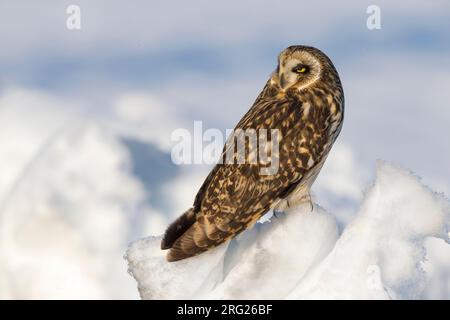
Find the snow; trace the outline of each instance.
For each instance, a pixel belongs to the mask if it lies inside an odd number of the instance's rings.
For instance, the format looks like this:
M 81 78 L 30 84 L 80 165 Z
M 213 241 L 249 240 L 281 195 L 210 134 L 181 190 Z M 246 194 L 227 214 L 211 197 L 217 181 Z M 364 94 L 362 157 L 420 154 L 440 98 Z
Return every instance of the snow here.
M 54 142 L 43 150 L 35 157 L 26 174 L 13 189 L 2 208 L 1 243 L 0 247 L 10 278 L 10 286 L 16 297 L 31 298 L 101 298 L 109 296 L 108 292 L 115 291 L 118 297 L 125 297 L 111 287 L 122 283 L 125 294 L 127 279 L 121 276 L 123 267 L 119 250 L 128 239 L 127 228 L 129 216 L 135 206 L 144 196 L 143 190 L 137 181 L 130 178 L 127 172 L 130 162 L 124 148 L 113 137 L 106 134 L 94 125 L 82 125 L 67 129 L 56 137 Z M 110 273 L 114 274 L 116 282 L 109 282 L 106 276 Z M 128 284 L 128 293 L 133 288 Z
M 128 256 L 133 273 L 136 278 L 141 279 L 138 288 L 141 296 L 156 299 L 188 299 L 212 290 L 212 285 L 221 279 L 224 263 L 223 257 L 226 246 L 223 246 L 217 250 L 209 252 L 199 257 L 193 261 L 181 261 L 180 263 L 170 264 L 165 262 L 164 254 L 160 249 L 160 237 L 150 237 L 133 243 L 129 249 Z M 191 277 L 194 273 L 195 277 Z
M 169 218 L 148 202 L 148 193 L 143 181 L 134 175 L 135 159 L 121 136 L 99 120 L 86 117 L 68 102 L 33 90 L 8 89 L 0 97 L 0 142 L 5 156 L 0 157 L 0 277 L 0 298 L 23 299 L 127 299 L 138 297 L 133 281 L 125 272 L 123 253 L 128 243 L 137 236 L 162 231 Z
M 449 298 L 449 254 L 450 203 L 444 196 L 434 193 L 421 183 L 419 178 L 407 170 L 379 160 L 377 166 L 377 175 L 374 185 L 366 192 L 358 213 L 340 234 L 334 217 L 316 204 L 312 213 L 309 206 L 300 206 L 262 223 L 258 224 L 229 243 L 200 256 L 173 263 L 165 262 L 164 252 L 159 249 L 161 237 L 150 237 L 131 243 L 126 255 L 130 272 L 137 282 L 142 299 L 177 299 L 181 298 L 196 299 L 212 298 L 217 299 L 374 299 Z

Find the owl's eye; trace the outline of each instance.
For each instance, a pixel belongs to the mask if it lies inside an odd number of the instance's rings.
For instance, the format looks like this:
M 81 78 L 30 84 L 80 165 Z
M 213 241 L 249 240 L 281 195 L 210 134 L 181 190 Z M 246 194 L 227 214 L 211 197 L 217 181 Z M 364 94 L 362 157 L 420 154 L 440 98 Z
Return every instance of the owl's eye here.
M 308 70 L 307 66 L 301 65 L 296 67 L 291 70 L 296 73 L 302 74 L 307 72 Z

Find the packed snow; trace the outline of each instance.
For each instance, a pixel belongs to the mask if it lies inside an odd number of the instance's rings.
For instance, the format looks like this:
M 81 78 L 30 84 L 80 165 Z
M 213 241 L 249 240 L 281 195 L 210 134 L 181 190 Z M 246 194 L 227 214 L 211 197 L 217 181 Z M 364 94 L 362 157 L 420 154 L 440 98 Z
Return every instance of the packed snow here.
M 316 204 L 312 212 L 309 206 L 299 206 L 257 225 L 230 242 L 199 256 L 173 263 L 165 262 L 165 253 L 159 249 L 161 237 L 148 237 L 131 244 L 126 254 L 130 272 L 137 282 L 140 295 L 143 299 L 311 299 L 388 299 L 437 298 L 450 299 L 449 239 L 450 217 L 450 202 L 442 195 L 433 192 L 421 183 L 419 178 L 407 170 L 379 160 L 377 167 L 377 175 L 374 185 L 366 192 L 358 213 L 350 223 L 341 231 L 332 215 Z

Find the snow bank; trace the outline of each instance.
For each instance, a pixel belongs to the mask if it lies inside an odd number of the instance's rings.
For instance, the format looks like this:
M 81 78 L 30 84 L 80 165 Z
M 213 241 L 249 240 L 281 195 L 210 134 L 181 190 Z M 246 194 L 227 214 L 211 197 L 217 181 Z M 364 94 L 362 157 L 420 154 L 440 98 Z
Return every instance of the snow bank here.
M 2 265 L 9 276 L 8 290 L 2 285 L 2 291 L 11 291 L 14 298 L 36 299 L 43 298 L 85 298 L 128 297 L 114 287 L 120 284 L 124 293 L 132 290 L 126 278 L 120 276 L 123 267 L 119 250 L 128 239 L 128 221 L 136 205 L 144 200 L 144 193 L 138 182 L 130 177 L 129 172 L 130 161 L 124 148 L 114 136 L 106 134 L 95 125 L 83 125 L 79 127 L 67 129 L 54 138 L 53 142 L 40 152 L 30 164 L 26 173 L 17 183 L 2 206 L 0 233 L 0 256 L 4 257 Z M 112 275 L 115 281 L 108 281 Z
M 367 193 L 357 216 L 339 235 L 337 224 L 332 216 L 316 205 L 313 212 L 306 206 L 301 206 L 254 227 L 229 243 L 204 255 L 173 263 L 166 263 L 163 251 L 159 250 L 160 237 L 152 237 L 140 240 L 130 245 L 126 255 L 130 272 L 137 281 L 140 294 L 143 299 L 211 298 L 218 299 L 255 299 L 274 298 L 307 299 L 311 298 L 332 299 L 395 299 L 418 298 L 450 298 L 448 264 L 450 260 L 448 237 L 450 214 L 450 203 L 443 197 L 432 192 L 420 183 L 419 179 L 405 170 L 383 162 L 378 162 L 376 183 Z M 446 256 L 439 253 L 446 252 Z
M 357 299 L 420 298 L 426 286 L 426 276 L 423 266 L 427 252 L 425 242 L 428 237 L 437 237 L 448 240 L 449 203 L 426 188 L 410 173 L 385 163 L 379 162 L 376 183 L 367 194 L 356 219 L 348 225 L 337 242 L 333 250 L 314 272 L 307 277 L 289 296 L 289 298 L 325 298 L 336 299 L 340 298 Z
M 123 252 L 130 241 L 139 235 L 148 234 L 158 229 L 160 233 L 169 220 L 167 216 L 155 209 L 154 202 L 150 203 L 146 183 L 151 184 L 135 174 L 136 159 L 120 134 L 99 121 L 82 114 L 66 102 L 38 92 L 17 89 L 4 91 L 0 95 L 0 177 L 0 299 L 126 299 L 138 297 L 133 281 L 124 271 Z M 153 165 L 160 168 L 163 164 L 154 160 Z M 128 142 L 133 138 L 131 134 L 127 136 Z M 148 159 L 140 156 L 140 162 Z
M 129 260 L 130 267 L 135 278 L 140 280 L 138 288 L 141 297 L 156 299 L 188 299 L 194 297 L 201 296 L 203 292 L 212 290 L 213 286 L 222 279 L 224 260 L 225 245 L 216 250 L 205 253 L 190 261 L 186 260 L 171 264 L 165 262 L 165 253 L 160 250 L 161 237 L 150 237 L 134 242 L 129 248 L 127 256 Z
M 274 218 L 270 223 L 257 224 L 253 229 L 243 234 L 228 244 L 194 258 L 168 264 L 165 259 L 165 252 L 160 250 L 161 237 L 150 237 L 133 243 L 127 253 L 131 273 L 138 281 L 141 297 L 154 299 L 211 298 L 269 298 L 275 296 L 284 296 L 290 292 L 295 284 L 308 270 L 331 250 L 337 238 L 337 228 L 334 219 L 319 208 L 303 217 L 301 212 L 294 212 Z M 285 237 L 286 233 L 293 236 Z M 283 285 L 279 286 L 280 281 Z

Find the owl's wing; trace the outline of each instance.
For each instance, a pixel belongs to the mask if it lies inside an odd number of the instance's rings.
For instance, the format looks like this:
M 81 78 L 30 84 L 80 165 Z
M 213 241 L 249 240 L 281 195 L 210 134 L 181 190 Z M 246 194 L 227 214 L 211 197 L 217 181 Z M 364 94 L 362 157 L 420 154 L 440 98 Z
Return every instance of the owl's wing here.
M 196 221 L 173 244 L 168 255 L 168 261 L 175 261 L 199 254 L 228 240 L 252 225 L 270 209 L 272 205 L 289 185 L 290 181 L 275 178 L 262 180 L 258 178 L 258 168 L 242 165 L 220 165 L 209 180 L 204 192 L 200 197 L 199 211 L 194 207 L 196 214 Z
M 276 201 L 283 197 L 301 181 L 311 163 L 310 155 L 303 155 L 299 151 L 301 131 L 308 130 L 305 126 L 302 118 L 303 114 L 303 107 L 299 100 L 272 98 L 267 99 L 261 98 L 256 101 L 254 105 L 238 124 L 236 129 L 257 129 L 265 128 L 278 129 L 281 134 L 283 141 L 280 145 L 280 149 L 277 160 L 279 164 L 278 173 L 271 175 L 261 175 L 261 164 L 219 164 L 214 167 L 197 194 L 194 204 L 195 222 L 179 237 L 175 240 L 167 257 L 168 261 L 175 261 L 199 254 L 226 241 L 252 225 L 273 206 Z M 224 149 L 223 157 L 229 148 L 235 145 L 227 143 Z

